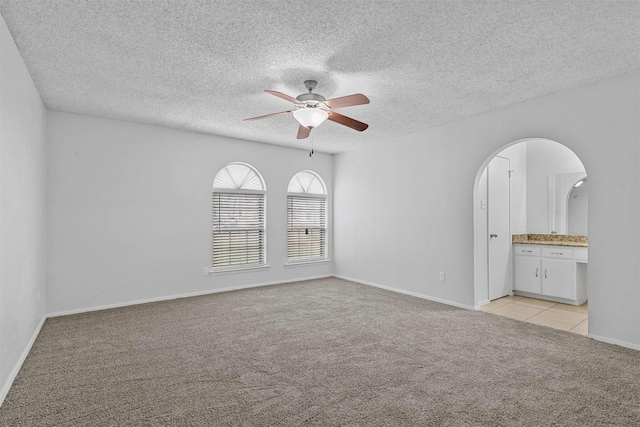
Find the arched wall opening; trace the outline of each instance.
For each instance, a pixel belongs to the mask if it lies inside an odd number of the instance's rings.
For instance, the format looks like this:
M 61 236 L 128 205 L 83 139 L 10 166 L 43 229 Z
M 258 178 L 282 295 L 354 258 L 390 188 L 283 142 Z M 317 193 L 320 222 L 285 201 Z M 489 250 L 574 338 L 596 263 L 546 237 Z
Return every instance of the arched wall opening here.
M 490 243 L 496 234 L 489 229 L 487 174 L 490 163 L 498 156 L 508 167 L 509 210 L 507 218 L 508 260 L 504 260 L 509 272 L 505 276 L 505 289 L 511 293 L 513 289 L 513 266 L 511 246 L 512 235 L 545 234 L 568 234 L 571 228 L 567 226 L 569 215 L 568 209 L 570 198 L 569 193 L 580 180 L 586 185 L 587 172 L 584 164 L 572 150 L 559 142 L 544 138 L 525 138 L 506 144 L 489 155 L 480 166 L 475 177 L 473 196 L 474 240 L 474 300 L 476 307 L 484 305 L 495 298 L 495 284 L 492 299 L 490 288 Z M 584 218 L 579 221 L 574 218 L 575 226 L 571 230 L 579 230 L 581 234 L 587 235 L 586 191 L 582 191 L 576 199 L 575 205 L 584 207 Z M 495 274 L 492 279 L 495 283 Z

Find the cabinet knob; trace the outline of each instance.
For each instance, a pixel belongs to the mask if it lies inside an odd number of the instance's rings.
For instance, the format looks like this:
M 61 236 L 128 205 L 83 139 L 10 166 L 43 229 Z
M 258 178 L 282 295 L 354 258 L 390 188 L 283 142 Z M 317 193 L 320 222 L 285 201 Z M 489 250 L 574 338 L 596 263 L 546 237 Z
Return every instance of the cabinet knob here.
M 536 268 L 535 278 L 536 277 L 538 277 L 539 268 Z
M 496 234 L 490 234 L 490 238 L 498 237 L 498 235 Z

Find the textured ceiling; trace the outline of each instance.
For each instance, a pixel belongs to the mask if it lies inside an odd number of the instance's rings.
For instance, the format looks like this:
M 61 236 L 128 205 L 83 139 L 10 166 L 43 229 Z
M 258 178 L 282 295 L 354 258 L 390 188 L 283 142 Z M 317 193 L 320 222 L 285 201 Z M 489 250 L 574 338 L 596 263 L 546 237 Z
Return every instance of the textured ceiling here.
M 317 92 L 329 98 L 359 93 L 369 96 L 371 104 L 340 109 L 338 112 L 370 124 L 369 129 L 361 133 L 329 121 L 311 132 L 315 150 L 334 153 L 379 142 L 391 142 L 398 136 L 627 72 L 640 69 L 640 1 L 423 1 L 236 1 L 0 0 L 0 9 L 47 108 L 153 124 L 307 149 L 310 140 L 296 140 L 297 122 L 290 114 L 247 123 L 242 119 L 290 109 L 290 103 L 262 92 L 268 88 L 294 96 L 304 92 L 303 80 L 318 80 Z

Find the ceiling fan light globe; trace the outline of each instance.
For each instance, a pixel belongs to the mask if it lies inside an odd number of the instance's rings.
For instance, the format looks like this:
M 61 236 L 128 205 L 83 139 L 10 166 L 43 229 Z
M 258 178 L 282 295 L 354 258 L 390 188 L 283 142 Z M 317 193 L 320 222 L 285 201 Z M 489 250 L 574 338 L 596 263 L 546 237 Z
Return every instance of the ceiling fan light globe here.
M 309 108 L 302 108 L 293 112 L 294 117 L 301 125 L 311 129 L 317 127 L 325 121 L 329 116 L 328 112 L 321 109 Z

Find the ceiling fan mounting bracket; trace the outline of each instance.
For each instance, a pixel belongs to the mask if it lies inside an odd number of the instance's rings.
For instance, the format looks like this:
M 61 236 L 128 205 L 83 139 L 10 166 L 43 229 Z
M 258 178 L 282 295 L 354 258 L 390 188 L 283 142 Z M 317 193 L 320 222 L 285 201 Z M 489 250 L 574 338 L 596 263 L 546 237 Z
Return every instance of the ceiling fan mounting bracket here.
M 307 88 L 310 93 L 314 90 L 317 85 L 317 81 L 313 80 L 308 80 L 304 81 L 305 88 Z
M 303 82 L 305 86 L 308 90 L 308 93 L 304 93 L 296 97 L 296 99 L 304 103 L 304 106 L 312 106 L 309 104 L 322 103 L 327 99 L 321 95 L 312 92 L 315 88 L 318 82 L 314 80 L 307 80 Z

